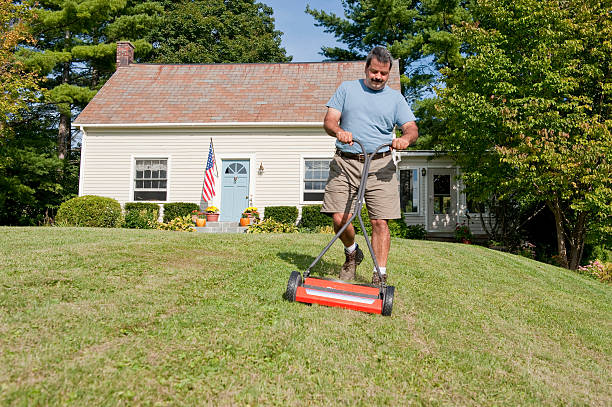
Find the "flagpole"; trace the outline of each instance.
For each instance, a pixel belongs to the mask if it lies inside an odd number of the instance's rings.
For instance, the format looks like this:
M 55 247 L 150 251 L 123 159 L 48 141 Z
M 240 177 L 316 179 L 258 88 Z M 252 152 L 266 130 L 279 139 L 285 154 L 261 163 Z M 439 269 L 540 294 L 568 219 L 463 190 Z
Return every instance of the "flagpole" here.
M 214 156 L 215 156 L 214 166 L 215 170 L 215 175 L 218 179 L 218 168 L 216 162 L 216 157 L 214 149 L 214 145 L 212 137 L 210 139 L 213 155 Z

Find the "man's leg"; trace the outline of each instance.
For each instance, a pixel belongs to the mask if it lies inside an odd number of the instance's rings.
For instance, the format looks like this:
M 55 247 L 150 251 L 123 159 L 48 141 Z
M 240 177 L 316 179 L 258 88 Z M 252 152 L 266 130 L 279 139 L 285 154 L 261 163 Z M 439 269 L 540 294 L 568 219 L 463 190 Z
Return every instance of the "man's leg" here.
M 363 253 L 355 242 L 355 231 L 353 225 L 351 223 L 339 237 L 345 248 L 345 261 L 340 272 L 339 278 L 342 280 L 350 280 L 354 279 L 357 265 L 361 263 L 363 259 Z M 353 214 L 337 213 L 333 213 L 332 218 L 335 232 L 337 233 L 346 223 Z
M 332 216 L 334 231 L 336 234 L 353 214 L 338 213 L 334 213 Z M 345 247 L 349 247 L 353 245 L 355 238 L 355 231 L 353 226 L 351 223 L 339 238 L 341 240 Z
M 372 245 L 380 270 L 386 282 L 386 267 L 388 255 L 390 248 L 390 232 L 387 220 L 385 219 L 371 219 L 372 229 Z M 374 269 L 373 278 L 373 284 L 377 285 L 379 283 L 376 271 Z

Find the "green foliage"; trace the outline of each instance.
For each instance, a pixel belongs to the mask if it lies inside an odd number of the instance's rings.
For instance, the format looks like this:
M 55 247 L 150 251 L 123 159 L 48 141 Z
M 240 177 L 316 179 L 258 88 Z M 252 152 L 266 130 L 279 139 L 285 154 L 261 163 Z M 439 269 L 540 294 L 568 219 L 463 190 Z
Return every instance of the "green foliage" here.
M 155 228 L 159 215 L 159 205 L 154 203 L 142 202 L 129 202 L 124 205 L 125 212 L 123 226 L 126 228 L 147 229 Z
M 91 195 L 80 196 L 73 198 L 61 204 L 56 216 L 55 221 L 58 226 L 102 227 L 110 228 L 120 227 L 122 218 L 121 207 L 117 201 L 111 198 Z
M 443 100 L 438 107 L 439 117 L 446 121 L 449 130 L 440 139 L 443 149 L 450 151 L 464 171 L 464 182 L 472 193 L 484 196 L 497 194 L 502 199 L 509 197 L 524 204 L 544 200 L 555 217 L 558 251 L 564 266 L 574 269 L 578 266 L 586 233 L 597 228 L 602 233 L 611 233 L 612 203 L 612 138 L 611 103 L 612 83 L 609 68 L 612 57 L 612 21 L 609 17 L 609 8 L 602 3 L 570 0 L 560 7 L 558 1 L 518 0 L 508 4 L 501 2 L 476 2 L 470 7 L 476 23 L 467 23 L 456 27 L 453 33 L 464 46 L 465 59 L 462 64 L 442 70 L 447 87 L 439 92 Z
M 403 219 L 403 214 L 401 219 L 392 219 L 388 220 L 388 225 L 391 237 L 407 238 L 409 230 L 408 227 Z M 365 204 L 361 209 L 361 216 L 363 220 L 368 236 L 372 237 L 372 226 L 370 221 L 368 212 Z M 360 224 L 358 217 L 356 217 L 352 223 L 356 233 L 363 235 L 363 231 Z
M 409 225 L 411 226 L 407 226 L 407 228 L 405 236 L 406 239 L 425 240 L 427 235 L 425 225 Z
M 458 242 L 471 242 L 473 238 L 473 235 L 469 227 L 469 226 L 464 223 L 456 225 L 456 227 L 454 233 L 455 240 Z
M 193 221 L 191 215 L 182 216 L 173 218 L 173 219 L 166 222 L 160 223 L 155 224 L 156 228 L 160 230 L 180 231 L 191 232 L 195 232 L 196 230 L 194 226 Z
M 275 30 L 272 9 L 264 4 L 248 0 L 219 1 L 214 0 L 165 2 L 165 12 L 162 23 L 157 29 L 153 29 L 148 37 L 151 42 L 159 45 L 153 52 L 153 61 L 157 63 L 221 63 L 236 62 L 245 63 L 268 62 L 289 62 L 291 58 L 286 56 L 286 52 L 281 46 L 281 33 Z
M 322 47 L 322 54 L 333 60 L 362 60 L 374 45 L 385 45 L 399 61 L 404 93 L 413 101 L 433 92 L 433 86 L 438 79 L 437 71 L 431 69 L 432 65 L 437 69 L 448 66 L 454 66 L 461 63 L 460 49 L 461 43 L 451 33 L 451 27 L 471 19 L 468 9 L 469 2 L 434 0 L 419 2 L 407 0 L 383 1 L 378 0 L 355 0 L 343 2 L 344 16 L 340 16 L 320 10 L 315 10 L 307 6 L 306 11 L 314 17 L 317 26 L 322 26 L 326 32 L 332 33 L 338 41 L 346 45 L 348 49 L 336 47 Z
M 298 233 L 298 227 L 292 224 L 283 223 L 270 218 L 265 218 L 264 220 L 258 223 L 249 225 L 248 230 L 247 228 L 246 233 L 256 234 L 269 233 Z
M 297 207 L 293 206 L 270 206 L 265 208 L 265 219 L 273 219 L 279 222 L 294 225 L 296 224 L 298 215 L 298 211 Z
M 153 47 L 142 40 L 161 21 L 162 7 L 157 2 L 129 0 L 116 1 L 77 0 L 68 2 L 50 1 L 35 2 L 33 12 L 37 15 L 37 19 L 30 27 L 31 34 L 37 41 L 33 44 L 24 44 L 16 55 L 24 66 L 45 79 L 40 85 L 48 91 L 43 93 L 39 101 L 54 108 L 55 114 L 59 113 L 58 142 L 58 154 L 60 158 L 69 157 L 72 144 L 72 137 L 70 129 L 70 121 L 73 113 L 78 113 L 91 99 L 115 70 L 115 50 L 117 40 L 132 40 L 136 47 L 136 58 L 140 58 Z
M 194 210 L 199 212 L 199 205 L 194 203 L 186 202 L 177 202 L 173 203 L 167 203 L 163 205 L 164 209 L 163 216 L 163 222 L 168 222 L 178 217 L 190 216 Z
M 28 102 L 35 100 L 35 94 L 38 90 L 37 77 L 32 73 L 27 71 L 23 65 L 15 56 L 15 49 L 20 42 L 31 42 L 32 38 L 28 31 L 28 24 L 35 18 L 30 1 L 19 2 L 8 0 L 0 0 L 0 96 L 0 139 L 6 136 L 5 127 L 10 120 L 20 116 L 22 109 L 26 108 Z
M 318 228 L 328 226 L 332 226 L 333 224 L 331 217 L 325 214 L 320 212 L 322 205 L 308 205 L 302 207 L 302 216 L 298 227 L 314 231 Z

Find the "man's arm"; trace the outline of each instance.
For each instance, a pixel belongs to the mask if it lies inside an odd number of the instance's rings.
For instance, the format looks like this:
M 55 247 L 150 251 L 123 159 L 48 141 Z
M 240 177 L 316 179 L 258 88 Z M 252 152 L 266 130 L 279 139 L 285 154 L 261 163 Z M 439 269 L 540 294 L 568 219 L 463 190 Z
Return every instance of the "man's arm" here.
M 416 141 L 418 137 L 418 128 L 415 121 L 411 121 L 403 124 L 401 127 L 402 136 L 398 138 L 394 138 L 392 142 L 392 148 L 400 150 L 406 149 L 410 145 Z
M 352 133 L 344 130 L 339 126 L 339 122 L 341 117 L 341 113 L 340 111 L 330 107 L 328 107 L 328 110 L 324 119 L 323 127 L 327 133 L 331 136 L 337 138 L 341 142 L 351 145 L 353 144 L 352 137 Z

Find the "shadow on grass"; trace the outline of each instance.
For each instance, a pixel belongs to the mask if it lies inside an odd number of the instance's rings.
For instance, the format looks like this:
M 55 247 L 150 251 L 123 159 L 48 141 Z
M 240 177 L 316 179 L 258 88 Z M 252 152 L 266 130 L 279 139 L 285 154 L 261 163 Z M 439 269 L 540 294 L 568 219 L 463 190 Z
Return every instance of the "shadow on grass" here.
M 278 257 L 293 264 L 296 268 L 296 270 L 302 274 L 310 265 L 314 261 L 316 257 L 314 256 L 293 252 L 278 252 Z M 330 262 L 322 258 L 313 268 L 311 271 L 311 276 L 316 276 L 320 277 L 329 276 L 333 278 L 337 278 L 343 263 L 334 262 Z M 355 281 L 359 283 L 370 283 L 368 281 L 358 274 L 357 273 Z

